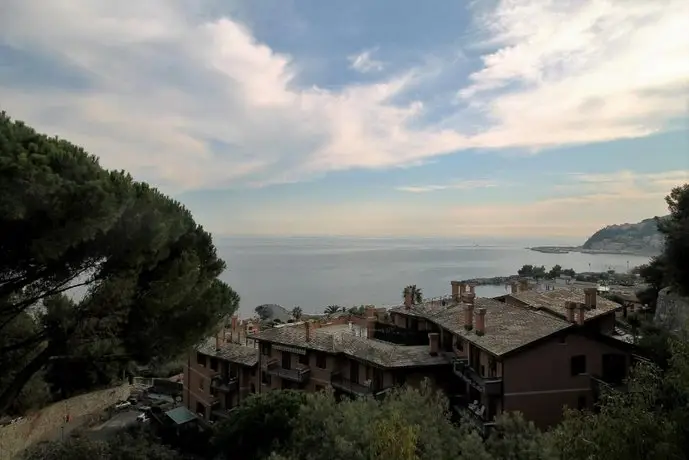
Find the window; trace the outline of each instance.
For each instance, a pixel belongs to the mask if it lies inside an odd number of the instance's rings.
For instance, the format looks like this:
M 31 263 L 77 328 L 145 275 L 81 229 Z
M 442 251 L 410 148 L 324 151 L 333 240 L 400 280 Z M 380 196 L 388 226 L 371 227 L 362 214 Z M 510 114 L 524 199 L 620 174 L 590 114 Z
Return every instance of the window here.
M 262 384 L 266 385 L 270 385 L 271 383 L 271 376 L 264 371 L 262 373 L 261 381 L 262 379 Z
M 255 366 L 251 368 L 251 376 L 254 377 L 256 376 L 256 368 Z
M 196 411 L 201 417 L 205 417 L 205 407 L 202 403 L 198 402 L 197 401 L 196 407 Z
M 459 351 L 464 351 L 464 344 L 462 339 L 458 337 L 455 336 L 454 338 L 455 342 L 455 348 Z
M 577 404 L 577 408 L 578 410 L 582 410 L 586 408 L 587 406 L 587 400 L 586 395 L 581 395 L 578 397 Z
M 250 391 L 252 394 L 256 393 L 256 389 L 254 383 L 251 383 L 250 387 Z
M 323 353 L 318 353 L 317 356 L 316 363 L 317 367 L 321 369 L 325 369 L 327 366 L 327 362 L 326 355 Z
M 559 336 L 559 343 L 562 344 L 566 344 L 566 334 L 565 336 L 564 334 Z
M 576 355 L 571 358 L 571 376 L 575 376 L 586 373 L 586 355 Z
M 202 390 L 204 390 L 204 379 L 202 378 L 200 379 L 199 380 L 199 388 Z
M 213 371 L 217 371 L 218 369 L 218 360 L 215 358 L 211 358 L 210 361 L 210 367 Z
M 309 366 L 309 357 L 308 353 L 306 353 L 302 355 L 299 355 L 299 363 L 305 365 Z
M 266 356 L 270 356 L 271 352 L 271 347 L 270 343 L 264 343 L 262 344 L 261 345 L 261 351 L 262 355 Z
M 325 389 L 325 386 L 320 385 L 316 385 L 315 387 L 315 391 L 317 392 L 326 390 Z
M 206 356 L 200 353 L 197 353 L 197 364 L 204 367 L 206 366 Z

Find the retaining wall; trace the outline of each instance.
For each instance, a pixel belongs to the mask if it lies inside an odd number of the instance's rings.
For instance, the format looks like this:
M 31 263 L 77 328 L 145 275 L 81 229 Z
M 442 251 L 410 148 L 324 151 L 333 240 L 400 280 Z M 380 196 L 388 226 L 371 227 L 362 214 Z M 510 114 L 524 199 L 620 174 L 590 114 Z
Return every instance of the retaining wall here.
M 118 401 L 128 399 L 131 390 L 129 384 L 85 394 L 55 403 L 27 416 L 22 420 L 14 424 L 0 427 L 0 460 L 9 460 L 34 443 L 45 440 L 52 440 L 55 434 L 59 432 L 64 425 L 66 430 L 70 431 L 78 425 L 88 419 L 88 415 L 101 412 Z M 70 424 L 65 424 L 65 418 L 68 414 L 70 418 Z

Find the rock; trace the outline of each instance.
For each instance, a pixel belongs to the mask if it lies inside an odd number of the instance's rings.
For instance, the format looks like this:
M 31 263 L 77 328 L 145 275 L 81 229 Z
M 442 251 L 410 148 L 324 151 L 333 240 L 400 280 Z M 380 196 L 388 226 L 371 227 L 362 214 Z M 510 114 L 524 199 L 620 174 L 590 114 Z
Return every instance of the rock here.
M 681 296 L 673 291 L 670 287 L 660 290 L 658 297 L 656 311 L 654 317 L 654 323 L 671 331 L 676 332 L 685 327 L 689 321 L 689 298 Z

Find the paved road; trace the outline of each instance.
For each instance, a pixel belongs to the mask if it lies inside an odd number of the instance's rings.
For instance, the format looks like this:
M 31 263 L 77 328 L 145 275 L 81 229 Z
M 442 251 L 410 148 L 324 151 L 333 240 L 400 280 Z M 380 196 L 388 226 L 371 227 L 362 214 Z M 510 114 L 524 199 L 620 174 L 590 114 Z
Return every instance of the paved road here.
M 136 418 L 141 412 L 134 410 L 127 410 L 129 411 L 124 411 L 117 414 L 105 422 L 86 431 L 86 435 L 93 439 L 102 440 L 106 440 L 113 436 L 113 435 L 129 426 L 135 425 L 137 423 Z

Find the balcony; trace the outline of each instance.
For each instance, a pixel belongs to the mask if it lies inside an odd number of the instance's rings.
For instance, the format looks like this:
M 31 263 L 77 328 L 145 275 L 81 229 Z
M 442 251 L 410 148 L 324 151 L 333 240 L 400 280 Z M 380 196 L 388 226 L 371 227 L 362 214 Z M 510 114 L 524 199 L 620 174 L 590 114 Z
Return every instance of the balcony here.
M 488 418 L 487 413 L 487 408 L 477 401 L 470 402 L 465 396 L 456 396 L 451 398 L 451 406 L 454 414 L 460 418 L 460 422 L 467 422 L 474 426 L 482 436 L 487 436 L 491 428 L 495 426 L 495 422 Z
M 227 393 L 235 391 L 238 389 L 238 376 L 223 376 L 217 375 L 211 379 L 211 388 L 221 392 Z
M 503 382 L 501 377 L 483 377 L 470 366 L 467 358 L 453 358 L 452 363 L 453 371 L 457 376 L 461 378 L 475 389 L 490 396 L 497 396 L 502 394 L 503 386 Z
M 623 382 L 615 383 L 608 381 L 597 375 L 590 375 L 590 383 L 594 404 L 599 402 L 601 397 L 605 395 L 613 394 L 617 392 L 624 392 L 628 391 L 628 387 L 626 383 Z
M 370 384 L 364 384 L 353 381 L 343 376 L 341 372 L 333 372 L 331 375 L 331 384 L 333 388 L 347 393 L 352 395 L 361 396 L 373 396 L 386 389 L 378 385 Z
M 279 377 L 283 379 L 299 383 L 305 383 L 310 377 L 311 368 L 304 367 L 293 369 L 285 369 L 279 366 L 279 362 L 276 360 L 267 364 L 267 374 Z

